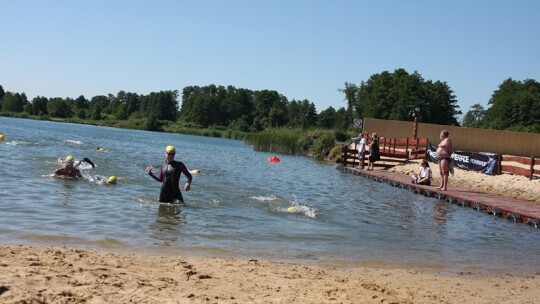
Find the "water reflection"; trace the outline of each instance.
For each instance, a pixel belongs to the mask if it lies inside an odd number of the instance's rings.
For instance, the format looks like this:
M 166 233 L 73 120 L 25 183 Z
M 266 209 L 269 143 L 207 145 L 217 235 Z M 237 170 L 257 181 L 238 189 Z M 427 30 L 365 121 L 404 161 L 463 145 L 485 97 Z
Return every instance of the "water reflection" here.
M 156 220 L 157 225 L 160 230 L 170 230 L 174 229 L 174 227 L 179 225 L 185 221 L 185 218 L 181 212 L 181 206 L 177 204 L 160 204 L 157 215 Z
M 169 230 L 178 225 L 182 222 L 183 218 L 181 216 L 181 211 L 180 204 L 160 204 L 158 210 L 156 221 L 159 225 L 161 230 Z
M 158 211 L 156 215 L 156 219 L 154 223 L 150 225 L 150 230 L 153 231 L 152 238 L 159 241 L 156 245 L 163 246 L 174 246 L 180 234 L 180 230 L 181 224 L 185 222 L 185 216 L 181 213 L 181 204 L 159 204 Z
M 433 218 L 432 216 L 433 221 L 436 226 L 444 226 L 446 223 L 448 216 L 448 212 L 447 207 L 445 202 L 441 200 L 437 200 L 433 205 Z

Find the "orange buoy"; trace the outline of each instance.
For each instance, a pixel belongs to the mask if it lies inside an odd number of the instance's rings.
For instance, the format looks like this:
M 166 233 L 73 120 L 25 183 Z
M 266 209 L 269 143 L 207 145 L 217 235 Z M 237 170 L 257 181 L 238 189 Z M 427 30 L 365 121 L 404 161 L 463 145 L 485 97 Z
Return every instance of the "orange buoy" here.
M 269 157 L 268 161 L 272 163 L 279 163 L 280 161 L 280 159 L 276 156 L 273 156 Z

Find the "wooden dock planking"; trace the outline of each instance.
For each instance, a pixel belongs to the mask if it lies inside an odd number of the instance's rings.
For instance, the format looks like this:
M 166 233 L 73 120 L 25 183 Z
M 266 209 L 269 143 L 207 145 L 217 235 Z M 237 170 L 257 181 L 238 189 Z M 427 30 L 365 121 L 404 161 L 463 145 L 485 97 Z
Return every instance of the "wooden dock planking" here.
M 411 177 L 407 175 L 381 170 L 367 171 L 338 165 L 338 169 L 345 172 L 366 177 L 374 180 L 387 182 L 392 185 L 397 187 L 409 189 L 416 193 L 441 199 L 464 206 L 471 207 L 478 210 L 508 219 L 533 225 L 538 228 L 540 225 L 540 204 L 519 199 L 465 189 L 449 185 L 447 191 L 441 191 L 436 189 L 437 184 L 429 186 L 413 184 L 411 182 Z

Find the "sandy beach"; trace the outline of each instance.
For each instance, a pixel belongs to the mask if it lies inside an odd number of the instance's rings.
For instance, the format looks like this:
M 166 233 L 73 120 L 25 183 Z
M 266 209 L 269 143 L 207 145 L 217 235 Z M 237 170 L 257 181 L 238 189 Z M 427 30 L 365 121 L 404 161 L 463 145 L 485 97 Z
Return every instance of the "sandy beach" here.
M 408 267 L 386 266 L 356 266 L 347 268 L 312 264 L 293 264 L 241 259 L 175 256 L 152 256 L 93 251 L 84 249 L 17 245 L 0 245 L 0 303 L 7 303 L 461 303 L 537 303 L 540 296 L 540 273 L 535 266 L 528 275 L 476 273 L 442 273 L 417 266 Z M 540 181 L 512 175 L 490 176 L 456 169 L 455 175 L 450 177 L 450 184 L 482 191 L 487 191 L 529 200 L 540 203 Z M 417 162 L 390 169 L 403 174 L 410 174 L 418 170 Z M 432 165 L 436 182 L 438 182 L 438 169 Z
M 0 247 L 0 302 L 5 303 L 536 303 L 540 294 L 540 273 L 524 277 L 506 274 L 485 276 L 462 274 L 446 275 L 413 270 L 360 267 L 343 269 L 330 267 L 249 260 L 211 258 L 127 255 L 64 248 L 6 245 Z

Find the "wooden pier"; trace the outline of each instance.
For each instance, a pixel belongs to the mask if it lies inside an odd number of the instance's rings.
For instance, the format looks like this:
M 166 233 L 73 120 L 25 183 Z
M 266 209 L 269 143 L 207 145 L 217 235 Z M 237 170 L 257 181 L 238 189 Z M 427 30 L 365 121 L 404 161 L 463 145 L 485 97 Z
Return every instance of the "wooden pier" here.
M 373 170 L 375 171 L 360 170 L 342 165 L 338 165 L 337 169 L 349 173 L 362 176 L 376 181 L 385 182 L 394 186 L 413 191 L 418 194 L 433 197 L 466 207 L 470 207 L 482 212 L 507 219 L 535 226 L 536 228 L 540 228 L 540 204 L 514 198 L 507 197 L 460 188 L 449 185 L 447 191 L 441 191 L 436 189 L 436 184 L 431 186 L 412 184 L 410 176 L 405 175 L 384 170 Z

